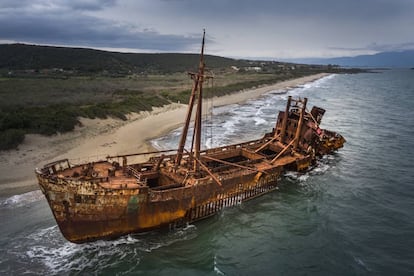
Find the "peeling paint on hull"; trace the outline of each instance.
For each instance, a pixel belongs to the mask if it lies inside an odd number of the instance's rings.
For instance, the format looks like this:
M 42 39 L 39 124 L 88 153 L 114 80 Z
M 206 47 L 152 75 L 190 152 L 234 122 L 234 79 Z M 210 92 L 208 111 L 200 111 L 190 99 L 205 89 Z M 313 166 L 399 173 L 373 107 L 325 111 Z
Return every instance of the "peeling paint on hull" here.
M 179 225 L 199 220 L 212 215 L 224 208 L 239 204 L 243 201 L 251 199 L 276 189 L 277 179 L 280 174 L 279 170 L 265 178 L 255 179 L 256 173 L 249 175 L 250 181 L 246 184 L 229 181 L 223 183 L 224 189 L 220 188 L 212 181 L 185 188 L 178 188 L 164 192 L 152 191 L 148 188 L 136 189 L 122 189 L 110 191 L 92 184 L 82 184 L 82 189 L 75 189 L 80 185 L 76 183 L 70 183 L 70 180 L 59 180 L 55 183 L 39 176 L 39 183 L 46 197 L 60 229 L 65 238 L 72 242 L 79 243 L 105 238 L 112 238 L 121 236 L 126 234 L 146 231 L 164 226 Z

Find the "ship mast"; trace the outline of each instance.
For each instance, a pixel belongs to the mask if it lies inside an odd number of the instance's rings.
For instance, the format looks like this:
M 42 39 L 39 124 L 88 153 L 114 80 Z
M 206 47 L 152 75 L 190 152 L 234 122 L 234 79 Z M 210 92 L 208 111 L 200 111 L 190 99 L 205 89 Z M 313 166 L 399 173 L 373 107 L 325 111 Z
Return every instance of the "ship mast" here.
M 205 32 L 203 29 L 203 34 L 202 43 L 199 66 L 197 73 L 189 73 L 194 82 L 193 85 L 192 90 L 189 101 L 185 123 L 182 133 L 179 145 L 177 152 L 175 163 L 175 170 L 180 165 L 183 154 L 187 136 L 189 126 L 196 97 L 197 97 L 197 105 L 195 121 L 192 145 L 193 152 L 189 153 L 194 156 L 194 160 L 193 167 L 195 171 L 199 171 L 199 163 L 196 161 L 200 159 L 201 142 L 202 120 L 202 94 L 203 82 L 206 77 L 204 74 L 205 65 L 204 60 Z

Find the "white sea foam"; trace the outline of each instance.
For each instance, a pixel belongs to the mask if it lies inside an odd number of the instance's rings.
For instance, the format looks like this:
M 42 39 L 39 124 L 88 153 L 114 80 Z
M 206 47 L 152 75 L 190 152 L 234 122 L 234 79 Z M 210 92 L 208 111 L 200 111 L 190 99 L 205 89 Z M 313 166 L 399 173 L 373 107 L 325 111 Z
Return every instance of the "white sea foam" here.
M 1 207 L 10 208 L 16 208 L 26 206 L 34 202 L 39 201 L 43 199 L 43 195 L 41 191 L 39 190 L 35 190 L 35 191 L 24 193 L 25 194 L 14 195 L 10 197 L 3 200 L 0 200 L 0 205 Z
M 114 241 L 100 241 L 88 244 L 75 244 L 68 242 L 60 243 L 62 242 L 55 242 L 51 244 L 41 245 L 37 244 L 30 247 L 25 254 L 33 261 L 38 261 L 47 267 L 47 269 L 54 274 L 73 271 L 82 271 L 88 268 L 98 267 L 102 269 L 106 266 L 107 261 L 115 256 L 120 259 L 124 258 L 127 254 L 139 261 L 139 256 L 135 256 L 135 252 L 128 247 L 122 246 L 125 245 L 139 243 L 139 240 L 127 236 Z M 88 258 L 85 256 L 96 256 L 92 258 Z
M 322 87 L 322 85 L 336 76 L 336 74 L 331 74 L 316 80 L 315 81 L 304 84 L 303 87 L 305 89 L 314 88 L 318 88 Z
M 150 142 L 153 148 L 154 147 L 156 149 L 160 150 L 164 147 L 160 144 L 160 140 L 158 139 L 154 139 L 150 141 Z
M 297 175 L 298 173 L 294 171 L 287 171 L 284 173 L 284 177 L 285 177 L 296 180 L 298 176 Z
M 335 74 L 332 74 L 319 79 L 312 82 L 306 83 L 302 85 L 298 85 L 298 86 L 287 91 L 289 93 L 282 95 L 281 96 L 281 97 L 283 100 L 287 100 L 288 96 L 299 96 L 304 92 L 310 89 L 322 87 L 324 83 L 325 83 L 329 80 L 330 80 L 336 76 Z
M 217 265 L 217 258 L 215 254 L 214 258 L 214 262 L 213 260 L 214 264 L 214 272 L 218 275 L 225 275 L 225 273 L 220 270 Z
M 258 108 L 255 114 L 255 116 L 263 116 L 264 114 L 261 108 Z
M 177 242 L 190 239 L 196 237 L 196 227 L 190 224 L 165 234 L 154 232 L 124 236 L 115 240 L 100 240 L 95 242 L 83 244 L 76 244 L 66 241 L 61 235 L 57 226 L 41 229 L 32 234 L 27 237 L 25 257 L 33 264 L 39 263 L 43 265 L 48 272 L 47 274 L 64 274 L 68 272 L 102 271 L 109 267 L 116 264 L 118 260 L 122 260 L 128 264 L 128 269 L 138 266 L 144 252 L 150 252 L 157 249 L 168 246 Z M 117 260 L 115 264 L 113 260 Z M 24 256 L 17 256 L 21 258 Z
M 213 115 L 219 115 L 230 112 L 230 111 L 235 109 L 240 105 L 236 104 L 232 104 L 230 105 L 226 105 L 222 106 L 214 107 L 212 111 L 213 111 Z
M 329 75 L 328 75 L 315 81 L 316 85 L 320 85 L 336 77 L 337 76 L 339 75 L 337 74 L 331 74 Z
M 206 148 L 209 149 L 213 147 L 213 139 L 211 138 L 207 138 L 205 144 Z
M 288 171 L 283 175 L 287 178 L 295 181 L 304 182 L 309 178 L 309 174 L 307 173 L 302 173 L 294 171 Z
M 321 174 L 325 173 L 331 166 L 329 164 L 325 164 L 321 162 L 318 162 L 316 166 L 312 169 L 311 173 L 314 175 Z
M 267 123 L 268 122 L 264 119 L 259 117 L 255 117 L 257 118 L 254 118 L 255 122 L 255 125 L 263 125 Z
M 236 129 L 236 124 L 238 124 L 242 118 L 243 117 L 237 116 L 235 116 L 230 119 L 226 121 L 222 124 L 223 132 L 223 136 L 228 136 L 234 133 L 235 133 Z
M 307 182 L 305 181 L 309 178 L 309 174 L 303 174 L 299 176 L 298 179 L 300 182 Z

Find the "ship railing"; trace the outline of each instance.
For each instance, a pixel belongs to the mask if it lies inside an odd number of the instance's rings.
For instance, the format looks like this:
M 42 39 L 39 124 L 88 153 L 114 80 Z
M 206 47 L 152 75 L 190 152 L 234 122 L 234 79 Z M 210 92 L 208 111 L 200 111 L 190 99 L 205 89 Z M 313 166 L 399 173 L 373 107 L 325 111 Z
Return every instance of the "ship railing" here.
M 102 162 L 106 160 L 106 155 L 102 154 L 96 154 L 98 155 L 82 156 L 74 158 L 70 158 L 68 159 L 69 161 L 72 165 L 73 166 L 79 165 L 87 163 L 95 163 Z
M 48 175 L 55 174 L 66 169 L 71 168 L 71 166 L 68 159 L 61 159 L 63 160 L 59 160 L 49 163 L 45 164 L 41 170 L 37 169 L 36 168 L 36 172 L 39 172 L 44 175 Z
M 210 154 L 225 151 L 230 150 L 234 150 L 250 146 L 255 146 L 263 143 L 263 139 L 257 139 L 259 140 L 255 140 L 247 142 L 236 144 L 225 146 L 209 149 L 202 151 L 201 154 Z
M 265 138 L 267 139 L 260 139 L 242 143 L 224 146 L 210 149 L 208 149 L 201 151 L 201 155 L 206 155 L 223 152 L 228 151 L 245 148 L 248 147 L 256 147 L 266 142 L 268 137 Z M 166 161 L 170 160 L 174 160 L 175 156 L 175 154 L 169 154 L 171 155 L 167 155 L 163 156 L 163 160 Z M 152 156 L 154 157 L 150 157 L 150 161 L 155 162 L 159 160 L 160 156 Z M 187 157 L 190 155 L 188 154 L 183 154 L 183 157 Z M 167 150 L 169 151 L 165 151 L 165 152 L 171 151 L 173 150 Z M 160 152 L 164 152 L 164 151 L 160 151 Z
M 145 184 L 147 183 L 147 179 L 146 178 L 142 179 L 142 174 L 139 172 L 134 168 L 130 166 L 127 166 L 126 168 L 129 173 L 133 175 L 136 179 L 138 183 L 142 183 Z
M 216 167 L 211 168 L 211 171 L 217 173 L 218 173 L 229 170 L 233 168 L 238 167 L 238 165 L 244 166 L 248 171 L 247 167 L 251 168 L 252 171 L 254 171 L 258 169 L 251 165 L 253 165 L 261 162 L 266 158 L 264 155 L 263 157 L 259 159 L 255 159 L 247 160 L 239 162 L 234 163 L 234 165 L 223 165 Z

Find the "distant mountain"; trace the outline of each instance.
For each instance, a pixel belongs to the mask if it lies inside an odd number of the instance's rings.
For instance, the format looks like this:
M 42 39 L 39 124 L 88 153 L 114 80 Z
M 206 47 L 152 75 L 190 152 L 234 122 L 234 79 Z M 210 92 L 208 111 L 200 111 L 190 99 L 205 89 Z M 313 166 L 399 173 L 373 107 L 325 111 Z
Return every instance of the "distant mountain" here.
M 325 58 L 327 59 L 319 58 L 293 59 L 285 61 L 309 64 L 334 64 L 342 66 L 355 67 L 391 67 L 406 68 L 410 68 L 414 66 L 414 50 L 405 50 L 407 51 L 383 52 L 371 55 L 363 55 L 352 57 Z

